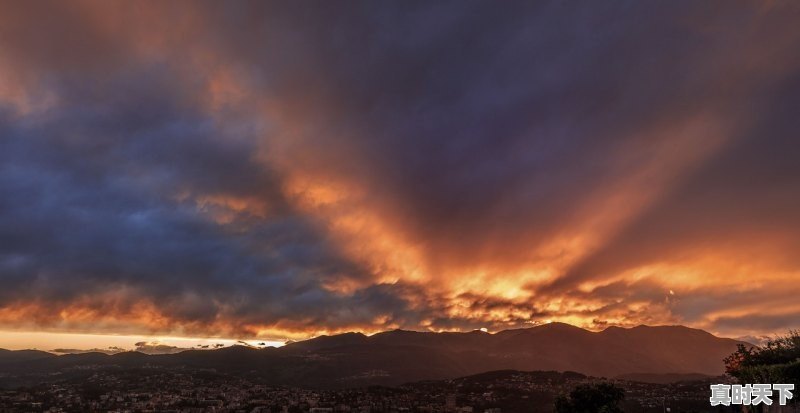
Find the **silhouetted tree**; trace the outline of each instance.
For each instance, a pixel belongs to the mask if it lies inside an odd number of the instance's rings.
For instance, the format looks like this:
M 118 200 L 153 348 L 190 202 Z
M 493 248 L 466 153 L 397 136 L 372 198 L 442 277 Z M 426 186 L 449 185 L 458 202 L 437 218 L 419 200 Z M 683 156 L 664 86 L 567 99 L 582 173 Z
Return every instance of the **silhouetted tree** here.
M 624 390 L 610 382 L 595 382 L 597 383 L 584 384 L 577 386 L 567 395 L 559 396 L 555 401 L 555 409 L 557 413 L 620 413 L 622 411 L 619 405 L 624 399 Z
M 724 359 L 727 374 L 737 379 L 741 384 L 766 383 L 793 383 L 796 389 L 800 389 L 800 331 L 790 330 L 787 335 L 777 337 L 768 341 L 763 346 L 753 346 L 739 345 L 737 351 Z M 798 397 L 789 400 L 789 404 L 796 404 Z M 763 406 L 758 406 L 754 411 L 763 411 Z
M 770 340 L 763 346 L 751 346 L 739 345 L 737 351 L 729 356 L 724 360 L 727 373 L 739 380 L 742 384 L 751 383 L 794 383 L 796 388 L 800 388 L 800 331 L 792 330 L 785 336 L 780 336 Z

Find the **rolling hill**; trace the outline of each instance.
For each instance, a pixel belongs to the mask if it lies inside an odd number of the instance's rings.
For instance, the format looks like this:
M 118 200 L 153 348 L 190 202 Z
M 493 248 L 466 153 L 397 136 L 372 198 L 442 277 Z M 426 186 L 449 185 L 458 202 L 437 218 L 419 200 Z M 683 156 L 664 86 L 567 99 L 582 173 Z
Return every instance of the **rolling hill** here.
M 611 327 L 603 331 L 593 332 L 563 323 L 552 323 L 525 329 L 507 330 L 492 334 L 479 331 L 464 333 L 439 333 L 398 330 L 388 331 L 369 336 L 358 333 L 324 336 L 276 348 L 256 349 L 238 346 L 214 350 L 193 350 L 167 355 L 147 355 L 133 352 L 114 354 L 91 353 L 56 356 L 41 352 L 0 351 L 0 372 L 10 374 L 45 372 L 83 368 L 135 368 L 145 366 L 201 368 L 258 377 L 268 383 L 294 385 L 332 387 L 383 384 L 388 385 L 420 380 L 455 378 L 493 370 L 539 370 L 572 371 L 594 376 L 614 377 L 628 375 L 717 375 L 723 372 L 723 358 L 734 351 L 739 341 L 717 337 L 704 331 L 680 326 L 640 326 L 632 328 Z

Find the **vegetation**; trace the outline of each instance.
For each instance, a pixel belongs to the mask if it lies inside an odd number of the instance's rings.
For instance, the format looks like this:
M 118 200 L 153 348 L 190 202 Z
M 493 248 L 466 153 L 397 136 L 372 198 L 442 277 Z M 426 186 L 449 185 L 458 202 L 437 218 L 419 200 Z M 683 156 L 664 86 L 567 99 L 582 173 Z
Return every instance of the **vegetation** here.
M 621 413 L 622 410 L 619 405 L 624 400 L 624 390 L 609 382 L 597 382 L 595 383 L 583 384 L 576 387 L 567 395 L 563 395 L 558 397 L 555 402 L 555 409 L 556 413 Z
M 754 383 L 795 383 L 795 389 L 800 389 L 800 331 L 793 330 L 784 336 L 780 336 L 770 340 L 763 346 L 750 346 L 740 345 L 736 351 L 725 359 L 726 372 L 737 379 L 741 384 Z M 797 403 L 797 397 L 790 402 Z

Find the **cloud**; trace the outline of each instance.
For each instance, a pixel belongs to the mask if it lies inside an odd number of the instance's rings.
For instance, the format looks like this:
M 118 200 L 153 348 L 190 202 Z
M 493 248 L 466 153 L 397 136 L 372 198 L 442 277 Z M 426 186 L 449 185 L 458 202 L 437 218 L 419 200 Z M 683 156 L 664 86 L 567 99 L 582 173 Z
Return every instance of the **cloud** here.
M 358 3 L 346 11 L 332 5 L 241 3 L 162 4 L 145 10 L 134 5 L 89 1 L 73 3 L 7 4 L 0 11 L 0 85 L 0 324 L 16 328 L 101 332 L 287 338 L 354 329 L 500 329 L 558 320 L 589 326 L 684 323 L 734 335 L 770 333 L 788 327 L 800 268 L 795 257 L 800 237 L 796 128 L 800 31 L 792 18 L 796 5 L 736 4 L 713 12 L 700 4 L 593 4 L 575 9 L 556 2 L 510 3 L 501 9 L 481 3 L 392 4 Z
M 103 348 L 81 349 L 58 348 L 50 351 L 59 355 L 66 354 L 74 354 L 95 353 L 95 352 L 107 354 L 115 354 L 128 351 L 128 350 L 118 347 L 111 346 L 113 347 Z
M 135 345 L 135 351 L 147 354 L 173 354 L 188 350 L 191 350 L 191 348 L 183 348 L 175 346 L 160 343 L 156 342 L 136 342 Z

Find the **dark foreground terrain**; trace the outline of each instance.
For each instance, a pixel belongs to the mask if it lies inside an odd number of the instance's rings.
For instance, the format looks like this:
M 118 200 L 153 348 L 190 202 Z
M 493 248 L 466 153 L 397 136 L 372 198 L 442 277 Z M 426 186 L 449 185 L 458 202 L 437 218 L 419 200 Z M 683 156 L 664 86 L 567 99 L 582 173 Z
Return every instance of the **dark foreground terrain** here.
M 329 388 L 349 388 L 376 385 L 395 386 L 414 381 L 450 379 L 496 370 L 552 371 L 575 371 L 599 377 L 620 377 L 642 381 L 642 377 L 672 375 L 678 378 L 693 374 L 697 377 L 721 375 L 724 369 L 723 358 L 734 352 L 741 342 L 713 336 L 705 331 L 678 326 L 621 328 L 612 327 L 600 332 L 593 332 L 565 324 L 553 323 L 525 329 L 507 330 L 492 334 L 478 331 L 462 333 L 438 333 L 395 330 L 368 336 L 358 333 L 324 336 L 279 347 L 258 349 L 237 346 L 214 350 L 193 350 L 167 355 L 150 355 L 134 352 L 116 354 L 88 353 L 57 356 L 46 352 L 28 351 L 0 351 L 0 387 L 35 384 L 39 377 L 71 370 L 101 366 L 131 369 L 147 367 L 209 369 L 272 385 Z
M 709 379 L 722 373 L 724 357 L 732 353 L 739 342 L 714 336 L 704 331 L 677 326 L 621 328 L 612 327 L 598 333 L 563 324 L 554 323 L 531 328 L 498 332 L 435 333 L 394 330 L 369 336 L 357 333 L 321 337 L 276 348 L 229 347 L 216 350 L 192 350 L 163 355 L 150 355 L 137 352 L 56 355 L 36 350 L 16 351 L 0 350 L 0 412 L 119 412 L 372 413 L 479 413 L 552 412 L 555 398 L 578 385 L 608 377 L 625 390 L 624 412 L 647 412 L 700 412 L 717 411 L 709 408 L 709 384 L 723 379 Z
M 169 369 L 158 367 L 136 369 L 104 368 L 78 369 L 49 376 L 36 385 L 14 389 L 0 390 L 0 412 L 186 412 L 353 413 L 406 412 L 435 413 L 515 413 L 552 412 L 555 397 L 565 393 L 579 384 L 600 380 L 577 373 L 498 371 L 455 379 L 417 382 L 394 387 L 374 386 L 346 389 L 326 390 L 270 385 L 261 382 L 207 370 Z M 653 384 L 624 380 L 614 381 L 627 392 L 623 410 L 628 413 L 645 412 L 663 412 L 666 406 L 673 412 L 717 412 L 708 405 L 708 384 L 714 379 L 667 384 Z

